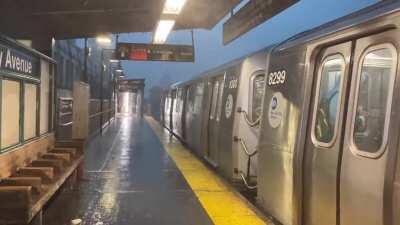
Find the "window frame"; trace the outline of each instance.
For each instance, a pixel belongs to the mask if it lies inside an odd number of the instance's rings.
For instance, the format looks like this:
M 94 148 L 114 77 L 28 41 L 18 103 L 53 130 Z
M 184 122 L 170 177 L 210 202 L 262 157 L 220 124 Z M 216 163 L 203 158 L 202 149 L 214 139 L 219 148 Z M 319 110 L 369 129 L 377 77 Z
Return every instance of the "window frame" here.
M 314 145 L 318 147 L 327 148 L 331 148 L 335 143 L 338 135 L 338 131 L 340 112 L 343 106 L 343 100 L 342 96 L 343 92 L 344 78 L 346 75 L 346 69 L 347 65 L 345 56 L 341 52 L 337 52 L 325 56 L 321 62 L 318 66 L 316 90 L 315 95 L 315 99 L 313 109 L 313 113 L 311 131 L 311 138 Z M 317 117 L 317 113 L 319 102 L 321 84 L 322 78 L 322 73 L 325 65 L 329 60 L 336 59 L 340 58 L 343 62 L 343 67 L 341 71 L 342 74 L 340 80 L 340 88 L 338 93 L 340 98 L 338 102 L 338 106 L 336 110 L 336 115 L 333 136 L 329 142 L 323 142 L 317 139 L 315 132 L 316 121 Z
M 353 109 L 351 113 L 351 125 L 349 139 L 350 137 L 350 149 L 353 154 L 364 157 L 369 158 L 377 158 L 381 156 L 385 151 L 388 143 L 389 127 L 390 123 L 390 117 L 392 110 L 392 105 L 395 81 L 398 68 L 398 52 L 396 46 L 389 42 L 385 42 L 387 43 L 376 44 L 366 47 L 363 51 L 362 55 L 358 59 L 357 65 L 356 84 L 356 88 L 354 94 L 354 98 Z M 385 116 L 381 146 L 377 150 L 376 152 L 372 153 L 358 148 L 354 141 L 355 121 L 357 112 L 356 108 L 358 104 L 359 98 L 359 90 L 360 86 L 361 74 L 362 69 L 365 58 L 369 53 L 383 49 L 387 49 L 391 51 L 392 55 L 393 65 L 392 70 L 390 74 L 389 89 L 387 95 L 386 109 Z
M 224 79 L 221 81 L 218 92 L 218 97 L 216 105 L 217 110 L 216 111 L 216 121 L 220 121 L 222 112 L 222 102 L 224 93 L 225 85 L 225 76 L 227 75 L 224 75 Z
M 24 123 L 23 118 L 23 114 L 24 110 L 23 106 L 24 98 L 24 91 L 23 89 L 24 81 L 15 77 L 10 76 L 6 75 L 2 75 L 0 81 L 1 90 L 0 95 L 0 153 L 4 153 L 9 151 L 12 149 L 22 145 L 24 143 L 23 138 L 24 127 L 23 124 Z M 3 81 L 6 80 L 16 82 L 19 84 L 19 118 L 18 125 L 19 129 L 18 138 L 18 142 L 10 145 L 3 148 L 3 144 L 2 140 L 1 140 L 3 136 L 2 127 L 3 125 L 1 121 L 2 121 L 3 98 Z
M 31 142 L 39 139 L 42 137 L 48 136 L 49 134 L 54 132 L 53 116 L 54 110 L 54 89 L 53 91 L 54 83 L 54 73 L 57 68 L 57 64 L 55 62 L 44 60 L 49 67 L 49 103 L 48 122 L 48 127 L 44 133 L 40 133 L 40 104 L 42 103 L 40 94 L 42 81 L 41 79 L 42 69 L 40 65 L 39 69 L 38 74 L 40 74 L 40 78 L 24 76 L 18 74 L 6 72 L 0 72 L 0 118 L 3 105 L 2 98 L 2 91 L 3 87 L 2 80 L 8 80 L 18 82 L 20 86 L 20 101 L 19 120 L 18 125 L 20 130 L 19 135 L 19 139 L 18 143 L 2 148 L 0 139 L 0 155 L 14 150 Z M 25 127 L 24 120 L 25 106 L 24 108 L 25 84 L 28 83 L 36 85 L 36 114 L 36 128 L 35 137 L 30 138 L 25 140 L 24 135 L 24 131 Z M 2 135 L 1 128 L 0 130 L 0 138 Z M 41 62 L 43 59 L 40 59 Z
M 32 82 L 26 81 L 22 81 L 21 86 L 23 90 L 22 91 L 23 96 L 20 97 L 21 104 L 23 104 L 23 108 L 21 110 L 21 114 L 22 118 L 20 120 L 22 123 L 22 140 L 20 140 L 21 143 L 25 143 L 35 139 L 39 137 L 40 135 L 40 104 L 41 100 L 40 91 L 40 86 L 41 82 L 39 83 Z M 36 89 L 36 105 L 35 103 L 36 109 L 35 108 L 36 113 L 35 130 L 35 134 L 33 137 L 25 138 L 25 111 L 26 113 L 25 100 L 26 86 L 27 84 L 34 85 Z M 42 134 L 46 134 L 46 131 L 45 133 Z
M 204 93 L 205 89 L 205 84 L 204 82 L 200 82 L 195 85 L 194 101 L 193 99 L 194 105 L 194 114 L 200 114 L 202 106 Z M 199 94 L 199 90 L 201 89 L 201 91 Z
M 265 70 L 259 70 L 257 71 L 252 73 L 250 77 L 249 90 L 248 109 L 249 114 L 252 121 L 254 121 L 260 118 L 253 118 L 253 109 L 254 91 L 254 81 L 258 76 L 263 75 L 264 77 L 264 81 L 263 94 L 261 106 L 261 107 L 263 111 L 263 105 L 265 94 L 266 79 L 267 75 Z M 262 117 L 262 115 L 259 116 Z
M 214 119 L 216 116 L 216 112 L 219 90 L 219 80 L 215 80 L 217 81 L 212 82 L 212 93 L 211 100 L 210 115 L 209 119 Z M 218 88 L 215 88 L 216 87 Z
M 181 109 L 181 100 L 182 90 L 179 88 L 177 88 L 176 91 L 176 96 L 175 100 L 176 98 L 175 108 L 174 112 L 177 113 L 179 113 Z
M 38 107 L 38 133 L 38 137 L 44 136 L 53 131 L 53 115 L 54 111 L 53 107 L 55 106 L 53 103 L 53 99 L 54 95 L 53 91 L 54 79 L 54 73 L 57 69 L 57 65 L 52 63 L 48 63 L 48 67 L 49 71 L 48 78 L 49 97 L 48 102 L 48 116 L 47 114 L 48 125 L 45 132 L 43 132 L 42 134 L 40 124 L 41 126 L 41 106 L 44 102 L 43 103 L 41 98 L 42 84 L 42 68 L 40 71 L 41 76 L 40 80 L 41 81 L 37 83 L 38 87 L 38 97 L 39 97 L 37 101 Z

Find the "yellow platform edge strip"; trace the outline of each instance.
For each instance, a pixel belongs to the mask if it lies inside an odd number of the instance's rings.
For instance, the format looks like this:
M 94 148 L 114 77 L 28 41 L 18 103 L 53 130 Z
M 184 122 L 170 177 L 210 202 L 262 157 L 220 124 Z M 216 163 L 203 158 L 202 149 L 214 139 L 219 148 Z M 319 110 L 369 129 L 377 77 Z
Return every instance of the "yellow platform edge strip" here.
M 159 139 L 165 150 L 173 160 L 178 168 L 181 172 L 189 185 L 215 225 L 267 225 L 267 223 L 256 214 L 253 210 L 244 200 L 239 197 L 215 174 L 200 161 L 175 138 L 173 137 L 151 117 L 144 117 Z

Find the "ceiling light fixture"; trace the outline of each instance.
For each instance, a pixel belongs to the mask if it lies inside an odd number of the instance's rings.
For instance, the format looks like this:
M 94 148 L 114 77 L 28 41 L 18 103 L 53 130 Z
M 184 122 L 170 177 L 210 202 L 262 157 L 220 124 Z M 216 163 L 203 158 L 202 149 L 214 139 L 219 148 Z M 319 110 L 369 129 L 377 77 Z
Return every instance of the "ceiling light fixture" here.
M 153 42 L 153 43 L 157 44 L 161 44 L 165 43 L 167 39 L 169 34 L 173 28 L 175 24 L 175 21 L 173 20 L 160 20 L 158 24 L 154 35 Z
M 186 0 L 166 0 L 163 11 L 163 14 L 174 14 L 176 15 L 180 13 L 186 2 Z
M 96 38 L 96 42 L 101 45 L 107 45 L 111 44 L 112 41 L 110 37 L 105 35 L 100 35 L 102 36 L 97 36 Z

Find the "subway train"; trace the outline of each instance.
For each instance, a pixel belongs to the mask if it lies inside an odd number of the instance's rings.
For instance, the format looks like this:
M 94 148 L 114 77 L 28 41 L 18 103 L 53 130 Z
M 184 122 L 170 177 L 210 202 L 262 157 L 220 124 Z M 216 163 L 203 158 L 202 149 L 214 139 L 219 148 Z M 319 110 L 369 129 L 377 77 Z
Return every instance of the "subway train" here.
M 292 37 L 280 43 L 201 75 L 193 80 L 173 85 L 165 94 L 163 101 L 163 125 L 228 178 L 242 178 L 250 189 L 255 187 L 252 182 L 256 179 L 257 203 L 263 211 L 281 224 L 288 225 L 400 225 L 400 156 L 399 152 L 400 102 L 399 56 L 400 48 L 400 1 L 384 1 L 354 13 Z
M 175 84 L 165 93 L 161 104 L 163 108 L 162 119 L 163 125 L 173 133 L 199 156 L 203 158 L 213 166 L 219 169 L 226 177 L 234 179 L 243 179 L 249 187 L 254 183 L 257 171 L 257 156 L 255 149 L 260 131 L 260 125 L 261 107 L 264 89 L 265 71 L 265 60 L 272 47 L 268 47 L 251 55 L 238 59 L 207 72 L 190 81 Z M 237 108 L 241 109 L 239 114 Z

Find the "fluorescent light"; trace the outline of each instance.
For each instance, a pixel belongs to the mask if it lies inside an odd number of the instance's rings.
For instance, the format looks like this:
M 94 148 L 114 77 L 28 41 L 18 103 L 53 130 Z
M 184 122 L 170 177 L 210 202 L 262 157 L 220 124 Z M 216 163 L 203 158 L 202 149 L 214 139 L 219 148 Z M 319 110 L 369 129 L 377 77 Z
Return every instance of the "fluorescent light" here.
M 164 14 L 179 14 L 184 6 L 186 2 L 186 0 L 166 0 L 166 2 L 164 6 L 163 13 Z
M 110 59 L 110 63 L 118 63 L 119 61 L 120 60 L 114 59 Z
M 175 21 L 173 20 L 160 20 L 158 24 L 154 35 L 153 42 L 157 44 L 161 44 L 165 43 L 168 37 L 168 36 L 175 24 Z
M 99 44 L 111 44 L 112 41 L 110 37 L 103 35 L 96 37 L 96 42 Z
M 114 71 L 118 72 L 123 72 L 123 70 L 121 69 L 118 69 Z

